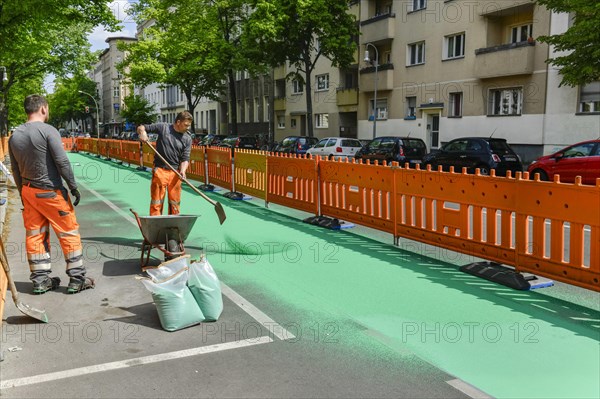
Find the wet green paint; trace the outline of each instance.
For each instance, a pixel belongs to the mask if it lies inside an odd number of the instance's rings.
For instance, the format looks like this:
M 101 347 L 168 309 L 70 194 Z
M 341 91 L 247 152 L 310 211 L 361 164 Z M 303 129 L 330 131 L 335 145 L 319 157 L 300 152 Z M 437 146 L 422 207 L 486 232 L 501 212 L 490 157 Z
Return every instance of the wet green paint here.
M 360 332 L 346 333 L 343 343 L 354 349 L 375 350 L 383 345 L 407 356 L 414 354 L 495 397 L 533 398 L 600 397 L 600 312 L 538 292 L 517 292 L 459 272 L 445 251 L 424 255 L 399 249 L 346 231 L 336 232 L 304 224 L 296 219 L 264 209 L 262 201 L 232 201 L 215 194 L 208 195 L 222 203 L 227 214 L 226 223 L 219 225 L 213 206 L 185 187 L 182 199 L 182 213 L 201 215 L 185 245 L 193 256 L 205 250 L 209 260 L 224 282 L 233 286 L 251 287 L 254 292 L 269 296 L 276 306 L 294 308 L 297 314 L 310 318 L 314 311 L 324 312 L 339 322 L 348 321 Z M 85 155 L 71 154 L 72 161 L 81 164 L 74 168 L 77 178 L 126 211 L 131 208 L 147 216 L 149 204 L 149 173 L 101 161 Z M 136 232 L 131 224 L 119 221 L 128 226 L 126 230 Z M 81 201 L 96 201 L 90 194 Z

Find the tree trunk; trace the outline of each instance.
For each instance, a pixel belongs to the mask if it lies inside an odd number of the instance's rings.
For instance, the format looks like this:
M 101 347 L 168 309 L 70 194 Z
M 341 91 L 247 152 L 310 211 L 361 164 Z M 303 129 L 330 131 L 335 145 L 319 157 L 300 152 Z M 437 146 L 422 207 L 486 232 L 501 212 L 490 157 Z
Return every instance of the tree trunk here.
M 235 78 L 233 70 L 229 68 L 228 72 L 229 90 L 230 103 L 231 115 L 231 123 L 229 126 L 229 130 L 228 134 L 238 136 L 238 130 L 237 119 L 238 121 L 237 112 L 237 96 L 235 86 Z
M 312 104 L 312 86 L 311 75 L 312 69 L 310 65 L 310 53 L 307 58 L 305 54 L 305 68 L 306 98 L 306 119 L 307 133 L 309 137 L 314 137 L 313 127 Z

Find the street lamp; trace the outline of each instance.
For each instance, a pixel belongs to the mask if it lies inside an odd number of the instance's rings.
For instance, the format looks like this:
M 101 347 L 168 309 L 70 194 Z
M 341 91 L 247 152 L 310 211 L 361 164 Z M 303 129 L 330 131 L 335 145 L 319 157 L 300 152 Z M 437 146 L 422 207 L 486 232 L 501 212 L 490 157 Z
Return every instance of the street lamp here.
M 373 64 L 375 68 L 374 90 L 373 111 L 373 139 L 377 138 L 376 137 L 377 105 L 377 97 L 378 75 L 378 61 L 379 59 L 377 47 L 371 43 L 365 43 L 365 56 L 364 61 L 369 62 Z M 369 56 L 369 52 L 368 47 L 371 46 L 375 52 L 375 59 L 371 61 Z
M 98 108 L 98 104 L 95 98 L 90 94 L 86 92 L 79 90 L 78 92 L 82 94 L 85 94 L 91 97 L 93 100 L 96 106 L 96 116 L 97 138 L 100 139 L 100 130 L 99 125 L 100 127 L 99 119 Z

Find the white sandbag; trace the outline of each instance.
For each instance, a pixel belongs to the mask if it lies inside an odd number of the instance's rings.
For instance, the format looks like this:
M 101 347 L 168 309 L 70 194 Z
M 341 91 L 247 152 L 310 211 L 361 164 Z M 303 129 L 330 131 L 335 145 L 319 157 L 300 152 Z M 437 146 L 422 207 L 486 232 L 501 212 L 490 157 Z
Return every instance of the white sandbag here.
M 187 327 L 201 323 L 205 318 L 199 306 L 187 285 L 188 276 L 189 270 L 186 264 L 189 260 L 189 256 L 184 256 L 162 264 L 158 267 L 151 270 L 146 270 L 151 278 L 141 280 L 144 285 L 152 294 L 153 299 L 156 306 L 161 324 L 164 329 L 168 331 L 175 331 Z
M 223 303 L 220 282 L 214 270 L 204 256 L 198 261 L 192 261 L 189 267 L 189 275 L 188 286 L 204 315 L 206 321 L 217 321 L 221 314 L 223 309 Z

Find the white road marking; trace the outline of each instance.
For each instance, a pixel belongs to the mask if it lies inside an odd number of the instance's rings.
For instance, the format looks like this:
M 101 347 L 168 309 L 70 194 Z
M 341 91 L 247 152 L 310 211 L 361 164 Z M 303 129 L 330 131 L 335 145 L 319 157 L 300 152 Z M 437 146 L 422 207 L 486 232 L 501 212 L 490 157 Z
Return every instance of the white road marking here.
M 458 379 L 453 379 L 455 380 L 450 380 L 445 382 L 447 383 L 456 389 L 462 392 L 468 396 L 472 398 L 483 399 L 491 399 L 492 397 L 483 392 L 462 380 Z
M 295 339 L 295 336 L 249 302 L 223 283 L 221 283 L 222 289 L 222 293 L 254 319 L 265 327 L 272 334 L 281 340 Z
M 279 339 L 282 340 L 294 339 L 295 335 L 290 332 L 277 323 L 263 312 L 253 305 L 247 300 L 226 285 L 222 283 L 222 293 L 243 310 L 251 317 L 264 326 L 268 331 Z M 133 216 L 126 213 L 109 200 L 94 190 L 83 184 L 81 184 L 84 188 L 96 196 L 108 206 L 138 228 L 137 222 Z
M 208 346 L 192 348 L 183 350 L 141 357 L 125 360 L 106 363 L 39 375 L 2 381 L 0 384 L 0 389 L 12 388 L 85 375 L 101 372 L 110 371 L 137 366 L 184 358 L 193 356 L 246 347 L 273 342 L 270 337 L 261 337 L 250 339 L 224 343 Z

